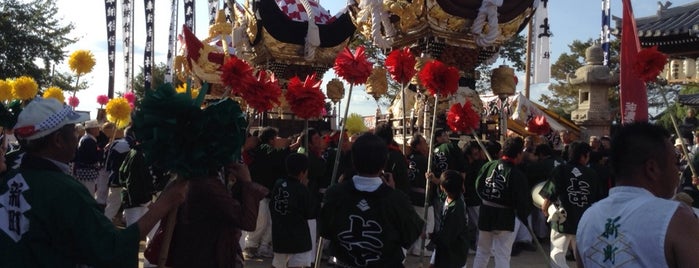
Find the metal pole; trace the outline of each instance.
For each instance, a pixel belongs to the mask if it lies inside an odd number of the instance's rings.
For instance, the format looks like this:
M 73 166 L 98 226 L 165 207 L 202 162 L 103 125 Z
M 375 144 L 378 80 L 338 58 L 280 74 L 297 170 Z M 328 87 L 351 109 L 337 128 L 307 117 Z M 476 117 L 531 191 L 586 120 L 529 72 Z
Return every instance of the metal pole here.
M 351 94 L 353 89 L 353 84 L 350 84 L 350 86 L 346 104 L 344 114 L 343 120 L 341 122 L 339 131 L 340 130 L 338 142 L 337 149 L 334 162 L 332 175 L 331 180 L 337 176 L 339 164 L 339 160 L 342 154 L 343 132 L 345 127 L 345 123 L 347 118 L 351 98 Z M 315 268 L 319 268 L 320 266 L 322 252 L 323 238 L 319 236 L 318 240 L 315 259 Z
M 434 136 L 436 120 L 436 116 L 439 97 L 439 95 L 435 93 L 435 99 L 433 111 L 432 118 L 430 133 L 429 149 L 427 169 L 427 173 L 431 173 L 431 167 L 433 156 Z M 425 193 L 424 210 L 423 219 L 426 223 L 429 203 L 428 197 L 430 182 L 428 178 L 426 178 L 425 187 Z M 420 250 L 421 267 L 425 267 L 424 263 L 425 259 L 425 238 L 422 238 L 421 241 L 421 252 Z M 423 228 L 423 232 L 426 232 L 426 224 L 425 224 Z
M 402 102 L 402 137 L 402 150 L 403 154 L 406 154 L 406 139 L 407 134 L 406 113 L 406 99 L 405 101 L 406 93 L 406 84 L 402 84 L 401 98 Z

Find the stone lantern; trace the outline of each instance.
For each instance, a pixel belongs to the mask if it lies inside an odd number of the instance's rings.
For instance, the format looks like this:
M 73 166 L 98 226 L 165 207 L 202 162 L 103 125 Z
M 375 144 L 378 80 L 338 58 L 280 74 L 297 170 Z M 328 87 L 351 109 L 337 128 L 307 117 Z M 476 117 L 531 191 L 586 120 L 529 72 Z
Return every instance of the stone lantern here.
M 586 137 L 593 136 L 600 136 L 609 135 L 611 125 L 611 113 L 609 105 L 608 94 L 609 88 L 618 84 L 619 80 L 619 74 L 610 70 L 609 66 L 603 65 L 604 53 L 599 44 L 595 44 L 586 49 L 586 65 L 577 69 L 575 73 L 568 75 L 568 83 L 579 90 L 578 106 L 576 110 L 571 113 L 572 120 L 583 128 L 581 134 Z

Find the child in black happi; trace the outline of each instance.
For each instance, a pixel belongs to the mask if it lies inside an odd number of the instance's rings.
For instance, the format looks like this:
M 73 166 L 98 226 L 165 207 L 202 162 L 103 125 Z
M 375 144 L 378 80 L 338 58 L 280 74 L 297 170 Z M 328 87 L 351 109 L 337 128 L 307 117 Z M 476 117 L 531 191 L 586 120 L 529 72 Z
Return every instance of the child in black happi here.
M 469 248 L 468 235 L 468 219 L 465 213 L 465 205 L 463 197 L 464 188 L 463 179 L 459 172 L 452 170 L 446 170 L 441 174 L 440 183 L 440 190 L 446 194 L 446 199 L 441 213 L 442 219 L 437 230 L 432 239 L 435 248 L 430 263 L 430 267 L 459 268 L 464 267 L 466 263 Z
M 310 267 L 313 256 L 311 251 L 312 243 L 308 224 L 308 220 L 312 214 L 311 194 L 307 187 L 308 183 L 308 159 L 305 155 L 294 153 L 286 157 L 286 163 L 287 177 L 277 180 L 271 193 L 271 199 L 269 204 L 272 221 L 272 240 L 274 256 L 273 261 L 273 267 L 277 268 L 296 267 Z

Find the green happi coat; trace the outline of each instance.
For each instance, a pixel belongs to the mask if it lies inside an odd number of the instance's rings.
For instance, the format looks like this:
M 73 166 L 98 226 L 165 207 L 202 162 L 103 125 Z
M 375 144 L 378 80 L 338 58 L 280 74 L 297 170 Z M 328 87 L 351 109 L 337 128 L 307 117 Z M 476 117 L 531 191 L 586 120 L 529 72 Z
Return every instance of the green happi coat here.
M 563 223 L 551 222 L 551 228 L 561 233 L 576 235 L 578 224 L 584 212 L 595 202 L 601 199 L 601 193 L 598 176 L 593 169 L 579 164 L 569 164 L 571 163 L 555 167 L 551 176 L 542 189 L 539 194 L 553 203 L 562 206 L 566 212 L 566 219 Z
M 25 155 L 19 170 L 13 170 L 0 181 L 0 217 L 3 221 L 0 225 L 0 267 L 75 267 L 79 264 L 85 264 L 95 267 L 138 267 L 139 236 L 138 224 L 134 224 L 124 229 L 117 229 L 110 220 L 104 216 L 95 200 L 81 183 L 71 176 L 64 173 L 57 165 L 46 159 Z
M 478 224 L 479 230 L 486 231 L 493 231 L 497 230 L 514 231 L 514 217 L 516 216 L 525 223 L 532 207 L 532 200 L 526 176 L 510 161 L 502 160 L 494 160 L 485 164 L 481 169 L 476 182 L 476 190 L 483 203 L 480 207 L 479 220 Z

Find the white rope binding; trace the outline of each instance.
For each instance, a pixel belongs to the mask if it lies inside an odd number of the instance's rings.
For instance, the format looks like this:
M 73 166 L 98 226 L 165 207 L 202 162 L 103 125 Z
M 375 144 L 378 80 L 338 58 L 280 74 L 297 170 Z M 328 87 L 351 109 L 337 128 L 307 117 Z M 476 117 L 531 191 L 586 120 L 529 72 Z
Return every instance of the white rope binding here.
M 381 48 L 387 49 L 391 47 L 392 42 L 383 36 L 381 32 L 382 25 L 387 37 L 395 36 L 395 30 L 390 22 L 390 19 L 387 13 L 383 8 L 383 2 L 380 0 L 362 0 L 359 4 L 359 8 L 360 10 L 357 16 L 357 21 L 360 22 L 371 20 L 371 34 L 374 44 Z
M 471 28 L 471 33 L 476 36 L 475 40 L 477 45 L 480 47 L 484 47 L 491 46 L 497 39 L 500 33 L 498 22 L 498 15 L 497 8 L 503 5 L 503 0 L 483 0 L 481 7 L 479 8 L 479 12 Z M 487 26 L 488 30 L 485 34 L 486 18 L 487 20 Z
M 301 3 L 306 11 L 308 18 L 308 27 L 305 45 L 304 54 L 304 58 L 309 61 L 313 60 L 315 56 L 316 48 L 319 47 L 320 43 L 319 29 L 315 22 L 315 15 L 311 6 L 307 0 L 300 0 Z

